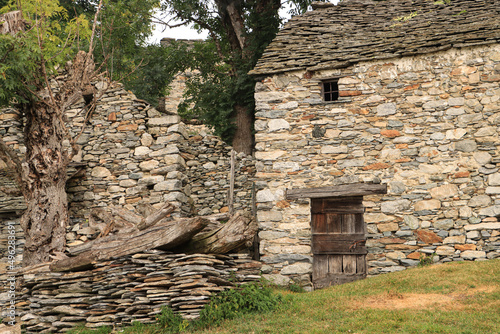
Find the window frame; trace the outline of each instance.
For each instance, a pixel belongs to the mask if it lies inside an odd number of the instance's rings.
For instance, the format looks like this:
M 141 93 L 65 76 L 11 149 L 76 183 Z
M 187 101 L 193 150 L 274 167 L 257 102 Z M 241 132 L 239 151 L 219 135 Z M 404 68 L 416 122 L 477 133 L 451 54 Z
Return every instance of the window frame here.
M 326 103 L 339 101 L 340 97 L 339 81 L 339 77 L 335 77 L 333 78 L 322 79 L 321 82 L 321 94 L 323 102 L 328 102 Z M 332 89 L 331 84 L 335 85 L 336 90 L 331 89 L 327 91 L 326 92 L 325 85 L 330 84 L 330 89 L 331 87 Z M 327 95 L 327 94 L 331 95 L 329 100 L 326 99 Z

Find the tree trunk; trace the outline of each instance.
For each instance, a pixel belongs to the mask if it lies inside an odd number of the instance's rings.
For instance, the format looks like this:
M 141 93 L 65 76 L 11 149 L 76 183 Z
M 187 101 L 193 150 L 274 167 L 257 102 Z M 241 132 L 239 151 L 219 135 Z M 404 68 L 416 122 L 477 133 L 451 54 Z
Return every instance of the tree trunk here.
M 236 105 L 234 108 L 235 112 L 235 116 L 236 130 L 234 136 L 232 145 L 235 151 L 244 153 L 251 156 L 253 149 L 253 136 L 252 132 L 253 126 L 253 118 L 251 114 L 248 110 L 248 107 L 240 105 Z
M 26 240 L 23 256 L 23 267 L 51 260 L 48 255 L 64 251 L 66 242 L 65 236 L 68 219 L 68 206 L 65 188 L 68 159 L 62 145 L 64 137 L 64 125 L 59 111 L 50 107 L 42 101 L 29 105 L 25 108 L 26 118 L 24 137 L 27 150 L 25 160 L 22 164 L 23 178 L 22 191 L 26 201 L 27 208 L 21 219 L 21 225 L 24 231 Z
M 252 218 L 250 213 L 243 213 L 239 212 L 231 217 L 230 220 L 223 224 L 219 223 L 209 231 L 203 231 L 194 236 L 190 242 L 174 250 L 181 253 L 225 254 L 239 249 L 243 247 L 249 248 L 253 243 L 254 238 L 257 232 L 258 227 L 254 219 Z

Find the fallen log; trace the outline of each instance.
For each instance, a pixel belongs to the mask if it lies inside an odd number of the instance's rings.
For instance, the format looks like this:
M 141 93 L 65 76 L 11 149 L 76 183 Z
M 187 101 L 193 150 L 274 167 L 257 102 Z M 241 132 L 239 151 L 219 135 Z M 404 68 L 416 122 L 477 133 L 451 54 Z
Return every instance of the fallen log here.
M 110 209 L 112 215 L 117 216 L 128 222 L 132 223 L 136 226 L 138 230 L 143 230 L 160 222 L 164 218 L 166 217 L 176 209 L 176 207 L 169 203 L 165 203 L 160 209 L 154 212 L 146 217 L 145 218 L 130 211 L 122 208 L 118 208 L 112 207 Z
M 86 244 L 91 244 L 86 246 L 89 250 L 83 252 L 76 256 L 54 262 L 50 266 L 50 270 L 56 272 L 77 270 L 91 266 L 97 262 L 113 258 L 138 253 L 150 249 L 159 249 L 168 250 L 187 242 L 195 235 L 207 226 L 208 220 L 201 217 L 175 220 L 160 225 L 156 225 L 145 230 L 136 232 L 129 234 L 119 234 L 97 239 Z
M 238 212 L 225 223 L 219 223 L 210 231 L 203 231 L 194 236 L 188 243 L 175 249 L 176 252 L 186 253 L 225 254 L 243 247 L 250 247 L 257 232 L 258 226 L 250 213 Z

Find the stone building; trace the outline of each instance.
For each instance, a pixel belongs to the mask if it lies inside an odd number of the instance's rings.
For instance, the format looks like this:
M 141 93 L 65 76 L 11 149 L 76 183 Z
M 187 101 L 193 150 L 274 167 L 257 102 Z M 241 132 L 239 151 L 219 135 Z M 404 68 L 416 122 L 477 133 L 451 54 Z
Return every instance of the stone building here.
M 306 285 L 319 287 L 379 273 L 399 271 L 415 265 L 426 255 L 435 262 L 494 259 L 500 256 L 500 141 L 500 3 L 496 0 L 456 0 L 452 1 L 404 0 L 348 0 L 338 4 L 316 3 L 311 11 L 290 20 L 268 47 L 251 74 L 256 75 L 256 184 L 261 258 L 266 276 L 282 284 L 292 279 Z

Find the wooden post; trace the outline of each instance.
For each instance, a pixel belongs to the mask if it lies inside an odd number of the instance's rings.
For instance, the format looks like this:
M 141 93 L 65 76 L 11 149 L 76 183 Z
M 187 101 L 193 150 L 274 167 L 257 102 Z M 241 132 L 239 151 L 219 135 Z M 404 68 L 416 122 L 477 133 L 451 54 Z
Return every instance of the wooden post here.
M 230 215 L 234 214 L 234 197 L 235 167 L 235 153 L 234 149 L 231 150 L 230 169 L 230 187 L 228 197 L 228 206 Z

